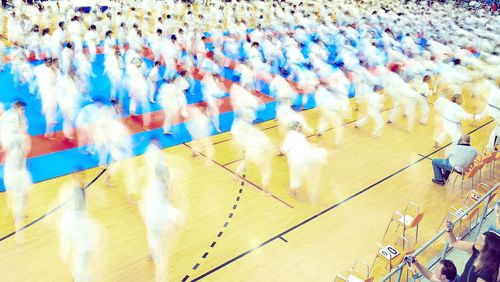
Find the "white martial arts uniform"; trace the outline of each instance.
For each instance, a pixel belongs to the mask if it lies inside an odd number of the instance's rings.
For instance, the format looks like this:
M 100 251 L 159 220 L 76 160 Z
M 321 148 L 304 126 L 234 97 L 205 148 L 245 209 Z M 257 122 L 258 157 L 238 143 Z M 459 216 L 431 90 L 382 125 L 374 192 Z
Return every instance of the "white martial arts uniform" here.
M 159 104 L 162 108 L 164 113 L 163 132 L 165 134 L 170 133 L 171 126 L 179 122 L 181 117 L 188 117 L 187 106 L 187 102 L 186 97 L 182 91 L 180 91 L 174 83 L 164 83 L 160 88 L 158 96 L 158 100 Z
M 378 93 L 374 92 L 369 92 L 366 94 L 366 98 L 365 102 L 367 107 L 367 111 L 361 115 L 361 116 L 356 122 L 355 126 L 359 128 L 368 121 L 368 118 L 372 118 L 375 122 L 375 128 L 373 134 L 376 138 L 377 137 L 381 136 L 383 127 L 384 125 L 384 121 L 382 116 L 381 111 L 383 104 L 384 97 Z
M 219 85 L 215 79 L 211 74 L 206 74 L 202 80 L 202 89 L 201 89 L 204 100 L 207 106 L 207 113 L 210 117 L 217 132 L 221 132 L 219 122 L 219 101 L 218 99 L 224 96 L 224 92 Z
M 451 136 L 452 143 L 457 145 L 462 135 L 461 120 L 469 120 L 473 118 L 473 115 L 468 113 L 459 105 L 444 98 L 439 97 L 435 104 L 435 107 L 441 117 L 442 121 L 442 131 L 436 136 L 435 140 L 437 144 L 441 144 L 447 136 Z
M 198 107 L 194 106 L 187 109 L 190 117 L 190 121 L 186 123 L 186 127 L 193 140 L 192 145 L 193 154 L 196 155 L 202 153 L 207 157 L 207 162 L 213 158 L 214 152 L 214 148 L 212 142 L 208 137 L 210 136 L 211 132 L 210 120 L 208 116 L 204 113 L 203 113 Z
M 150 71 L 147 78 L 148 90 L 149 96 L 149 100 L 151 103 L 155 103 L 155 96 L 159 79 L 160 79 L 160 76 L 159 71 L 160 73 L 159 67 L 154 66 Z
M 45 135 L 48 136 L 52 134 L 55 125 L 57 121 L 57 91 L 56 86 L 57 76 L 55 72 L 52 68 L 43 64 L 36 67 L 35 70 L 39 94 L 40 94 L 42 109 L 41 108 L 42 113 L 45 117 L 46 123 L 46 128 Z
M 272 144 L 269 139 L 264 133 L 253 126 L 250 121 L 246 121 L 238 117 L 232 124 L 231 132 L 235 139 L 242 149 L 244 157 L 236 171 L 237 174 L 244 175 L 246 171 L 246 168 L 249 162 L 254 163 L 261 171 L 262 186 L 266 189 L 268 186 L 270 179 L 272 170 L 270 165 L 269 154 L 272 148 Z
M 344 127 L 343 129 L 343 118 L 350 109 L 349 105 L 349 101 L 344 95 L 337 93 L 336 95 L 329 90 L 322 86 L 319 86 L 316 92 L 316 102 L 319 108 L 321 113 L 318 126 L 318 135 L 323 134 L 327 127 L 331 125 L 335 128 L 336 132 L 336 144 L 339 145 L 342 143 Z
M 76 184 L 71 184 L 70 189 L 65 191 L 69 199 L 69 204 L 63 206 L 63 210 L 60 219 L 58 227 L 59 231 L 61 259 L 68 264 L 71 270 L 74 282 L 78 282 L 91 281 L 91 270 L 90 268 L 92 252 L 96 250 L 99 236 L 98 226 L 85 210 L 84 190 Z M 68 199 L 61 199 L 66 202 Z
M 148 243 L 150 255 L 155 264 L 155 273 L 156 281 L 168 281 L 168 251 L 165 247 L 173 234 L 173 229 L 181 214 L 179 210 L 173 207 L 169 195 L 169 188 L 160 175 L 154 175 L 149 184 L 143 191 L 143 198 L 140 209 L 144 222 L 146 226 Z
M 288 163 L 290 174 L 290 188 L 292 191 L 302 186 L 304 180 L 308 177 L 308 173 L 314 164 L 326 162 L 327 152 L 325 149 L 316 147 L 307 141 L 306 137 L 301 133 L 295 130 L 289 130 L 280 149 L 282 153 L 287 154 Z

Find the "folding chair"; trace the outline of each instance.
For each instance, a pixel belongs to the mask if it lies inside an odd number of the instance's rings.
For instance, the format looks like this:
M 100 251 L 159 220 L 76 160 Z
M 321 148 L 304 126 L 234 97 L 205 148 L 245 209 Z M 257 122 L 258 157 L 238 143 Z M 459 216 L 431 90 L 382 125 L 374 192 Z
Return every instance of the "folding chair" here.
M 349 269 L 345 270 L 335 276 L 337 277 L 334 278 L 334 282 L 340 281 L 357 282 L 373 282 L 373 276 L 370 276 L 370 268 L 368 264 L 364 261 L 360 259 L 356 259 L 353 266 Z
M 386 228 L 382 241 L 384 241 L 390 227 L 393 223 L 397 223 L 396 233 L 401 226 L 402 228 L 402 236 L 406 238 L 406 231 L 415 228 L 415 244 L 418 240 L 419 225 L 422 220 L 424 216 L 424 213 L 420 211 L 420 207 L 415 203 L 410 201 L 406 207 L 403 212 L 397 211 L 394 212 Z
M 400 264 L 405 256 L 413 253 L 415 249 L 411 247 L 410 241 L 406 238 L 402 236 L 398 236 L 398 237 L 394 243 L 394 245 L 387 245 L 380 243 L 382 242 L 377 242 L 378 250 L 371 267 L 372 271 L 375 264 L 378 259 L 380 259 L 386 263 L 386 267 L 389 266 L 389 272 L 393 268 Z
M 475 162 L 467 169 L 465 169 L 461 167 L 457 166 L 454 167 L 447 180 L 444 186 L 445 187 L 447 187 L 449 183 L 450 183 L 453 176 L 454 176 L 453 185 L 453 190 L 454 190 L 457 180 L 460 175 L 461 179 L 461 188 L 460 197 L 463 197 L 464 185 L 465 180 L 467 179 L 471 179 L 471 188 L 473 187 L 474 183 L 474 177 L 482 168 L 484 164 L 481 162 Z

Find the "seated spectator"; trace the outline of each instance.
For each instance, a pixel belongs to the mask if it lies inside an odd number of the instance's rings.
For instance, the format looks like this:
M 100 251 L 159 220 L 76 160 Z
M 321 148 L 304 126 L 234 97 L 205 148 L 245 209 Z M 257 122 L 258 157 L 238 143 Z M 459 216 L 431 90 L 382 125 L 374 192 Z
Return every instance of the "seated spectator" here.
M 488 231 L 478 236 L 475 242 L 459 241 L 453 231 L 453 224 L 448 221 L 446 229 L 449 235 L 449 242 L 452 247 L 472 253 L 472 254 L 465 266 L 464 271 L 457 282 L 495 282 L 499 280 L 500 257 L 500 234 L 493 231 Z
M 468 134 L 464 134 L 457 145 L 452 145 L 445 153 L 447 159 L 434 159 L 432 162 L 434 173 L 434 179 L 432 179 L 432 182 L 440 185 L 444 185 L 453 169 L 457 167 L 463 169 L 463 172 L 467 171 L 473 162 L 477 155 L 477 151 L 474 147 L 470 146 L 470 137 Z
M 414 258 L 412 259 L 414 260 L 413 264 L 420 273 L 428 280 L 434 282 L 452 282 L 457 281 L 458 277 L 457 274 L 457 270 L 453 262 L 449 260 L 444 259 L 439 262 L 434 269 L 434 272 L 429 271 L 426 267 L 422 265 Z M 416 274 L 416 270 L 410 269 L 413 273 L 414 279 L 417 279 Z M 417 281 L 419 280 L 414 280 Z

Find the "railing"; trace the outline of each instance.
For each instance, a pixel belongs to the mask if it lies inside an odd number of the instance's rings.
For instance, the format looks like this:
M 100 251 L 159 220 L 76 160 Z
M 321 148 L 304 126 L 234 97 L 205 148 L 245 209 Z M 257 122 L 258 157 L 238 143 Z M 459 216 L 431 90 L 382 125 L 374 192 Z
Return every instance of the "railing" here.
M 486 193 L 471 206 L 453 221 L 452 220 L 453 226 L 459 222 L 465 217 L 474 209 L 480 205 L 484 203 L 484 208 L 479 222 L 474 225 L 471 229 L 470 232 L 476 227 L 478 231 L 478 236 L 482 226 L 485 218 L 486 218 L 492 194 L 499 186 L 500 182 L 494 185 L 492 189 L 491 189 Z M 395 268 L 380 280 L 383 282 L 388 281 L 392 281 L 393 276 L 397 275 L 395 281 L 399 282 L 401 280 L 403 272 L 403 268 L 405 267 L 406 263 L 403 261 Z M 443 229 L 421 247 L 415 251 L 412 255 L 416 257 L 424 251 L 435 242 L 439 239 L 447 232 Z M 441 254 L 441 259 L 444 259 L 448 251 L 448 240 L 446 243 Z

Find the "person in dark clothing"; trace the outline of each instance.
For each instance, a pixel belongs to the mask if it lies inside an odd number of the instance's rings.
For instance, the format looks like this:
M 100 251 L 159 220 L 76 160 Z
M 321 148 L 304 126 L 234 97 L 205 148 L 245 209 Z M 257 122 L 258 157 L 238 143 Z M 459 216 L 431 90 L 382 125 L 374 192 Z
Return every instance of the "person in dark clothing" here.
M 448 221 L 446 229 L 449 235 L 449 242 L 452 247 L 472 253 L 472 254 L 465 266 L 464 271 L 460 277 L 459 282 L 495 282 L 499 281 L 500 255 L 500 234 L 493 231 L 488 231 L 478 236 L 475 242 L 472 242 L 457 240 L 453 230 L 453 224 Z

